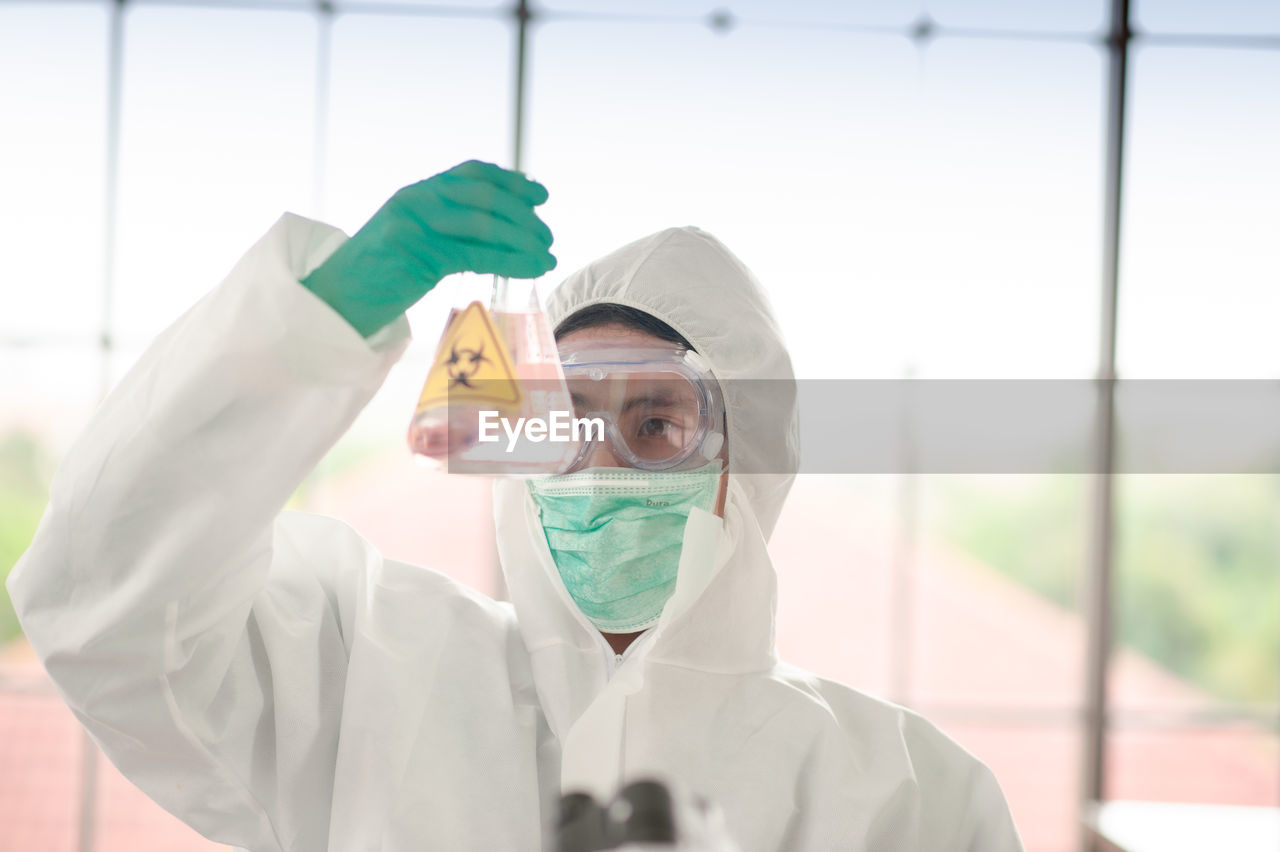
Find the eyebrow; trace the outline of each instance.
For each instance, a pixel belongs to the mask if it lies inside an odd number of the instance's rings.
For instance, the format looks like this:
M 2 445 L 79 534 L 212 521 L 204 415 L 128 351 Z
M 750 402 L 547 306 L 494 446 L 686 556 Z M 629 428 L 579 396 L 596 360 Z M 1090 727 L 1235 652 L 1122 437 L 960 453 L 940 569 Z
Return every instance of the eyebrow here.
M 669 408 L 676 407 L 679 403 L 677 395 L 667 391 L 645 393 L 628 398 L 623 407 L 622 413 L 627 414 L 634 408 L 644 405 L 649 408 Z
M 651 408 L 666 409 L 677 407 L 681 404 L 680 396 L 670 391 L 655 391 L 642 393 L 628 397 L 622 409 L 622 414 L 626 414 L 637 407 L 643 406 Z M 579 392 L 575 391 L 570 394 L 571 400 L 576 408 L 589 408 L 589 400 Z

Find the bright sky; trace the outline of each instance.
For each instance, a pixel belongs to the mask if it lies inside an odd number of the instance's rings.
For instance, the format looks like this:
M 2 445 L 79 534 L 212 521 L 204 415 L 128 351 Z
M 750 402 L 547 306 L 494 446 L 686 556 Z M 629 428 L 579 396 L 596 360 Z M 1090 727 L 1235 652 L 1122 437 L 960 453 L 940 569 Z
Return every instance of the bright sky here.
M 552 191 L 544 216 L 557 236 L 560 275 L 632 239 L 673 224 L 696 224 L 719 236 L 752 267 L 773 298 L 802 377 L 1086 377 L 1095 371 L 1099 304 L 1104 56 L 1091 44 L 943 37 L 922 50 L 906 38 L 810 27 L 770 27 L 750 23 L 777 19 L 899 25 L 918 17 L 919 3 L 752 2 L 728 4 L 745 23 L 724 36 L 696 23 L 553 22 L 534 28 L 525 168 Z M 114 317 L 126 364 L 144 343 L 212 286 L 284 209 L 321 218 L 353 232 L 394 189 L 471 157 L 509 162 L 512 30 L 502 21 L 351 14 L 334 25 L 326 147 L 314 146 L 317 23 L 310 13 L 181 8 L 135 3 L 128 14 Z M 1120 334 L 1120 372 L 1130 376 L 1275 376 L 1280 370 L 1273 328 L 1280 294 L 1280 51 L 1145 47 L 1134 56 Z M 97 374 L 81 345 L 95 341 L 101 315 L 107 3 L 0 4 L 0 232 L 7 263 L 0 336 L 69 342 L 74 349 L 0 350 L 18 398 L 96 392 Z M 1103 2 L 930 1 L 929 14 L 945 24 L 1086 32 L 1101 26 Z M 1147 0 L 1136 14 L 1151 29 L 1280 32 L 1278 5 L 1245 0 L 1207 5 L 1184 0 Z M 408 410 L 448 304 L 485 286 L 456 280 L 413 310 L 418 343 L 390 387 L 389 411 Z M 625 4 L 563 0 L 553 8 L 616 12 Z M 650 14 L 687 14 L 687 3 L 667 0 L 643 4 Z

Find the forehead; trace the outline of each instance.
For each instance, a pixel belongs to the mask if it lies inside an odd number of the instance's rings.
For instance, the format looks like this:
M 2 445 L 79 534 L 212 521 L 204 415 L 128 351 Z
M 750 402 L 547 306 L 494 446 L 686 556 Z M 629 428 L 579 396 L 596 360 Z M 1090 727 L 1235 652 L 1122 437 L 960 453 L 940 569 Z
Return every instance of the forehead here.
M 610 323 L 577 330 L 558 338 L 557 343 L 605 342 L 623 345 L 647 345 L 670 346 L 675 345 L 656 336 L 618 323 Z
M 625 371 L 607 375 L 603 378 L 571 373 L 565 377 L 575 404 L 605 405 L 620 404 L 625 400 L 632 406 L 641 397 L 651 406 L 685 405 L 696 395 L 687 378 L 659 369 L 651 371 Z M 557 343 L 599 343 L 621 346 L 656 346 L 670 348 L 677 345 L 650 334 L 616 323 L 580 329 L 560 337 Z

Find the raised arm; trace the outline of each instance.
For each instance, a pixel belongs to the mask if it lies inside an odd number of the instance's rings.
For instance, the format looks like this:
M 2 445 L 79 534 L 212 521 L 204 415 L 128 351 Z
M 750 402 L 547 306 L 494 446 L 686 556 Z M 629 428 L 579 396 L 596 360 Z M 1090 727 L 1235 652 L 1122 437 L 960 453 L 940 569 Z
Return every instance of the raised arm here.
M 399 191 L 351 241 L 326 226 L 287 215 L 241 260 L 225 281 L 164 333 L 107 399 L 54 476 L 49 507 L 31 546 L 10 575 L 9 588 L 25 632 L 69 705 L 121 771 L 162 805 L 213 840 L 256 850 L 324 850 L 346 671 L 350 624 L 361 574 L 379 556 L 354 533 L 324 518 L 276 517 L 287 498 L 368 402 L 408 339 L 402 312 L 447 273 L 460 269 L 527 275 L 550 268 L 549 232 L 509 218 L 521 212 L 488 177 L 524 178 L 475 162 Z M 516 248 L 509 224 L 527 241 Z

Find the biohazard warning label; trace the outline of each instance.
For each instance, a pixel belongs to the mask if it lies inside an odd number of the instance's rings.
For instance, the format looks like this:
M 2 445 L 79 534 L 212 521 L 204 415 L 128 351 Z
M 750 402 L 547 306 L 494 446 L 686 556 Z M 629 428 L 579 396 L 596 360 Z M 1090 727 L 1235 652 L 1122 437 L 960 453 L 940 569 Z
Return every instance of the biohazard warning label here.
M 453 403 L 492 405 L 501 411 L 513 411 L 522 404 L 523 393 L 508 349 L 486 308 L 478 301 L 474 301 L 463 310 L 452 315 L 441 340 L 417 406 L 418 412 Z

